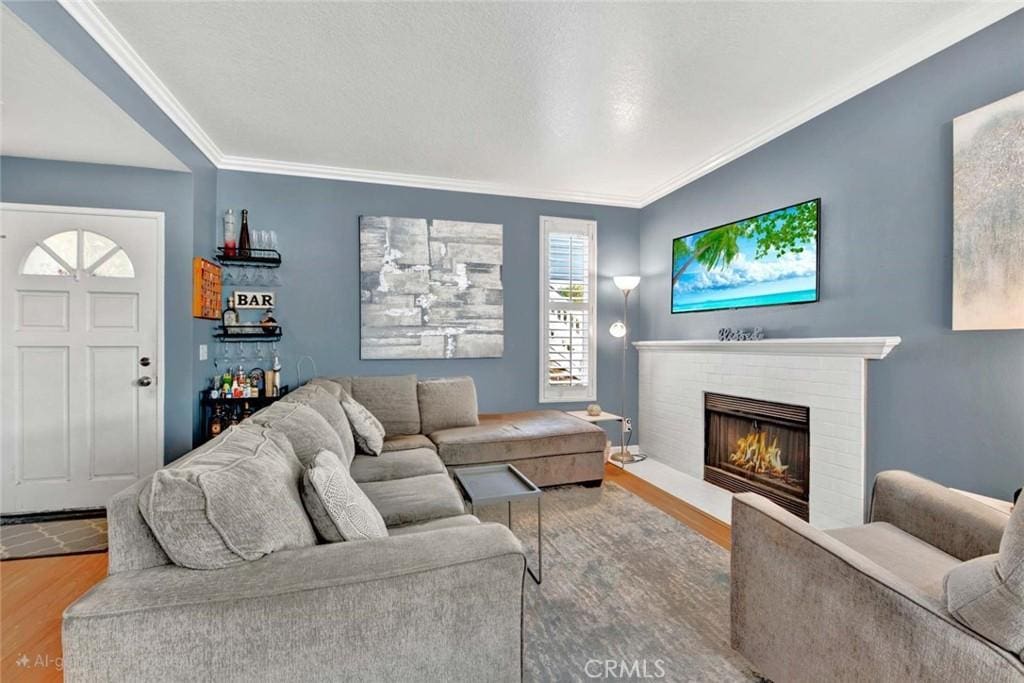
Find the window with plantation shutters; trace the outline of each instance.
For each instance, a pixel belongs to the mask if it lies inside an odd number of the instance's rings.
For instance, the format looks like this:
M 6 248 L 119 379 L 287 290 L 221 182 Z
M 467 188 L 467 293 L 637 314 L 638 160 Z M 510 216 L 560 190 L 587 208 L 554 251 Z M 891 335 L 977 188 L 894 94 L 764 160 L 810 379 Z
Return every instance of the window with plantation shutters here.
M 595 335 L 596 297 L 596 223 L 592 221 L 550 217 L 540 217 L 541 232 L 541 337 L 540 402 L 587 401 L 596 399 L 596 358 Z

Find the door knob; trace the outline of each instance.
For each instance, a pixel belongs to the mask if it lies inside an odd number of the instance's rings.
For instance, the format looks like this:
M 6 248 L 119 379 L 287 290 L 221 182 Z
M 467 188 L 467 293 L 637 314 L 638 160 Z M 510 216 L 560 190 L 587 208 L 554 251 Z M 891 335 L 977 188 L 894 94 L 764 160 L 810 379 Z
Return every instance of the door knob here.
M 147 367 L 149 366 L 151 362 L 149 357 L 143 357 L 139 359 L 139 361 L 140 366 Z
M 147 376 L 142 376 L 137 381 L 139 386 L 146 387 L 150 386 L 152 382 L 151 377 Z

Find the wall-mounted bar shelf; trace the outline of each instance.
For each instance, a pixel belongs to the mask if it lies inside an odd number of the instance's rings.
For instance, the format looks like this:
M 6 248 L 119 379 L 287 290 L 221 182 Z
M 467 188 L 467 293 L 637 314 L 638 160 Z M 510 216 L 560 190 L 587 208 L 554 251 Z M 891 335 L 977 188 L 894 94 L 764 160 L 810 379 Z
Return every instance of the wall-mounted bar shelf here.
M 281 266 L 282 258 L 280 252 L 274 249 L 251 249 L 245 250 L 235 249 L 233 253 L 227 254 L 224 247 L 218 247 L 215 259 L 224 265 L 266 267 L 275 268 Z

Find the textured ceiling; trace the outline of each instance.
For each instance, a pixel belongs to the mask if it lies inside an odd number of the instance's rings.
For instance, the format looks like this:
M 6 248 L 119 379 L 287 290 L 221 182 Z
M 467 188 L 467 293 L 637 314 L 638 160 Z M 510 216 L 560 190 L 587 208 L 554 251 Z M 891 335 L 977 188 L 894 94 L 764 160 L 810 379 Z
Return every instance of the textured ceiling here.
M 184 165 L 153 138 L 138 124 L 10 11 L 5 6 L 0 13 L 0 64 L 0 90 L 3 100 L 0 142 L 0 152 L 4 155 L 187 171 Z
M 573 193 L 639 205 L 768 134 L 843 91 L 918 40 L 945 30 L 978 3 L 934 2 L 679 3 L 675 4 L 214 2 L 98 2 L 101 11 L 226 157 L 241 157 L 471 181 L 503 187 Z

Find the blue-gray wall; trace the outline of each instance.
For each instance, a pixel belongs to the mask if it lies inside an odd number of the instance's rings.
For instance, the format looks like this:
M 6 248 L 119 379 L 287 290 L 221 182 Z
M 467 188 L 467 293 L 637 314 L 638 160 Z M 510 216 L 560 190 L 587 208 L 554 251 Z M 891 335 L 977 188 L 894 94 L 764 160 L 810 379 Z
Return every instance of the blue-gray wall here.
M 3 0 L 3 4 L 8 7 L 159 142 L 190 169 L 192 215 L 187 227 L 181 226 L 181 231 L 189 233 L 189 269 L 191 255 L 210 256 L 214 247 L 213 235 L 217 221 L 215 213 L 217 170 L 198 148 L 55 0 Z M 189 379 L 192 425 L 198 425 L 199 410 L 196 391 L 202 386 L 201 378 L 212 372 L 212 364 L 198 361 L 197 345 L 209 340 L 213 323 L 189 318 L 173 319 L 168 312 L 167 327 L 189 331 L 190 368 L 180 370 Z M 191 442 L 197 431 L 191 427 L 188 434 L 167 433 L 175 444 Z M 52 203 L 74 205 L 72 201 L 63 199 L 58 185 L 51 191 Z M 165 452 L 165 461 L 173 460 L 185 452 L 178 446 Z M 121 193 L 112 189 L 109 195 L 112 201 L 124 198 L 130 201 L 130 191 L 126 189 Z M 185 286 L 183 280 L 168 280 L 168 290 Z M 115 203 L 104 208 L 128 208 Z
M 522 410 L 538 407 L 539 345 L 539 216 L 544 215 L 591 219 L 598 222 L 598 401 L 609 410 L 620 411 L 620 347 L 606 329 L 621 316 L 622 297 L 609 278 L 613 275 L 633 273 L 638 269 L 636 245 L 639 210 L 526 199 L 239 172 L 218 173 L 218 211 L 248 209 L 252 229 L 276 229 L 283 257 L 277 313 L 286 333 L 280 345 L 286 383 L 295 383 L 297 357 L 312 355 L 321 374 L 391 374 L 414 373 L 424 377 L 466 374 L 475 378 L 480 406 L 483 411 Z M 360 215 L 385 215 L 464 220 L 504 224 L 504 284 L 505 352 L 501 359 L 366 361 L 359 360 L 359 252 L 358 223 Z M 628 410 L 635 416 L 636 386 L 633 380 L 626 389 Z M 630 378 L 635 378 L 635 352 L 630 354 Z M 304 364 L 303 379 L 310 377 L 311 365 Z
M 952 118 L 1024 89 L 1024 12 L 1019 12 L 641 210 L 641 267 L 647 283 L 640 290 L 643 336 L 650 339 L 708 338 L 722 326 L 763 326 L 773 337 L 900 335 L 904 342 L 885 360 L 869 363 L 868 476 L 889 468 L 905 468 L 949 485 L 1007 498 L 1024 480 L 1024 331 L 951 332 L 952 186 Z M 821 263 L 821 302 L 807 305 L 670 315 L 669 310 L 669 272 L 671 241 L 676 236 L 819 196 L 822 200 Z
M 7 202 L 158 211 L 165 213 L 165 276 L 165 377 L 165 458 L 170 460 L 188 451 L 192 444 L 192 329 L 187 323 L 191 316 L 191 288 L 180 283 L 191 283 L 191 262 L 193 247 L 193 180 L 191 174 L 109 165 L 87 164 L 0 156 L 0 200 Z

